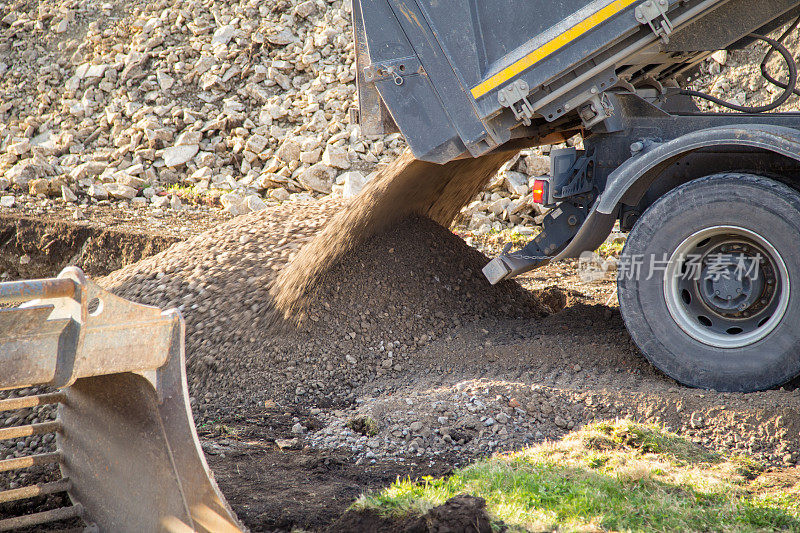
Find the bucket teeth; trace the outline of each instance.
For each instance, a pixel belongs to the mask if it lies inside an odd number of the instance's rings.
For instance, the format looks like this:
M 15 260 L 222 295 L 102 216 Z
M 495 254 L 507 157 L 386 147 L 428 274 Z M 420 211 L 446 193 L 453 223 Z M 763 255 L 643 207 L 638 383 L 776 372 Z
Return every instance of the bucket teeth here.
M 62 458 L 60 452 L 53 452 L 9 459 L 0 460 L 0 472 L 11 471 L 34 466 L 61 463 Z
M 0 503 L 4 503 L 26 499 L 68 491 L 71 486 L 69 480 L 65 478 L 54 482 L 45 483 L 14 489 L 4 491 L 0 491 Z
M 21 426 L 17 426 L 0 429 L 0 440 L 13 439 L 45 434 L 60 431 L 62 427 L 59 421 L 53 421 L 51 422 L 47 422 Z
M 43 405 L 56 404 L 64 401 L 65 397 L 64 392 L 55 392 L 46 394 L 20 397 L 0 400 L 0 412 L 4 411 L 8 411 L 34 407 Z
M 27 515 L 0 520 L 0 532 L 15 531 L 22 528 L 40 525 L 80 517 L 84 511 L 83 507 L 79 503 L 71 506 L 59 508 Z

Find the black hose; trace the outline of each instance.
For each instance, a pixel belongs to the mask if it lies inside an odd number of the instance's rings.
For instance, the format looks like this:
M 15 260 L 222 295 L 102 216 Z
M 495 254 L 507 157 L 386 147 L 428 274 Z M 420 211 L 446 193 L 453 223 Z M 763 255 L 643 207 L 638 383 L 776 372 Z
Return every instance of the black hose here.
M 790 86 L 772 77 L 767 70 L 767 63 L 775 50 L 774 48 L 770 48 L 770 49 L 765 56 L 760 66 L 762 76 L 771 84 L 785 90 Z M 799 16 L 777 40 L 782 44 L 784 44 L 789 35 L 797 29 L 800 25 L 800 18 Z M 800 89 L 793 87 L 793 93 L 798 96 L 800 96 Z
M 754 34 L 750 34 L 749 36 L 768 43 L 772 48 L 769 52 L 778 51 L 786 61 L 790 76 L 788 82 L 784 88 L 784 93 L 772 103 L 756 107 L 750 107 L 738 105 L 725 101 L 708 94 L 692 90 L 682 90 L 680 94 L 700 98 L 732 110 L 744 113 L 763 113 L 772 111 L 778 108 L 789 100 L 795 94 L 793 89 L 797 86 L 798 78 L 798 71 L 797 64 L 789 50 L 779 41 L 765 36 Z

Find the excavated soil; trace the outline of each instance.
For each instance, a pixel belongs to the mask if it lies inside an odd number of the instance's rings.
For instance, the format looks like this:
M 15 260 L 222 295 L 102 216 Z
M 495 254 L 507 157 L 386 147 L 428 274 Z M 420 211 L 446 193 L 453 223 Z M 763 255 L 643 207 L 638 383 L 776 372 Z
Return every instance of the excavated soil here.
M 0 271 L 6 279 L 29 279 L 53 276 L 68 265 L 78 266 L 91 276 L 101 276 L 164 250 L 180 239 L 172 236 L 140 232 L 121 231 L 90 225 L 81 225 L 56 219 L 44 220 L 27 217 L 14 217 L 3 215 L 0 219 Z

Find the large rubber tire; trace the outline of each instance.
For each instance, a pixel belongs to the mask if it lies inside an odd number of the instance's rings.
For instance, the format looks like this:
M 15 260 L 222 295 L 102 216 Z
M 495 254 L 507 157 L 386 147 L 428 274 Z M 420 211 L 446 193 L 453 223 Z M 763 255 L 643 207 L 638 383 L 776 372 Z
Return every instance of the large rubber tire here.
M 755 175 L 730 173 L 710 176 L 690 182 L 671 191 L 651 206 L 635 224 L 624 249 L 621 264 L 636 257 L 671 257 L 690 237 L 710 228 L 732 226 L 743 228 L 766 239 L 786 266 L 788 303 L 784 300 L 785 312 L 775 317 L 781 320 L 766 336 L 749 345 L 723 349 L 698 341 L 681 327 L 668 306 L 664 272 L 656 270 L 652 276 L 632 276 L 630 268 L 618 275 L 618 294 L 622 316 L 635 343 L 654 366 L 681 383 L 698 388 L 743 392 L 769 389 L 782 385 L 800 375 L 800 194 L 786 185 Z

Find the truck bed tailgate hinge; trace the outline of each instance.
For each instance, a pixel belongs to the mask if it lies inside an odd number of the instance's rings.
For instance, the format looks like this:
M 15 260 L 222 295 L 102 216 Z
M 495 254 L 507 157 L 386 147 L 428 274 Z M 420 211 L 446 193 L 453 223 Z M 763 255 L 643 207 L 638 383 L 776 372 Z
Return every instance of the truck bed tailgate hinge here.
M 534 110 L 528 98 L 529 92 L 529 85 L 523 80 L 516 80 L 515 82 L 500 90 L 498 94 L 498 100 L 501 106 L 510 108 L 514 114 L 516 120 L 520 121 L 526 126 L 530 126 L 534 114 Z
M 635 12 L 636 19 L 642 24 L 648 24 L 652 30 L 665 44 L 669 44 L 669 36 L 674 32 L 674 25 L 668 16 L 669 0 L 649 0 L 636 7 Z

